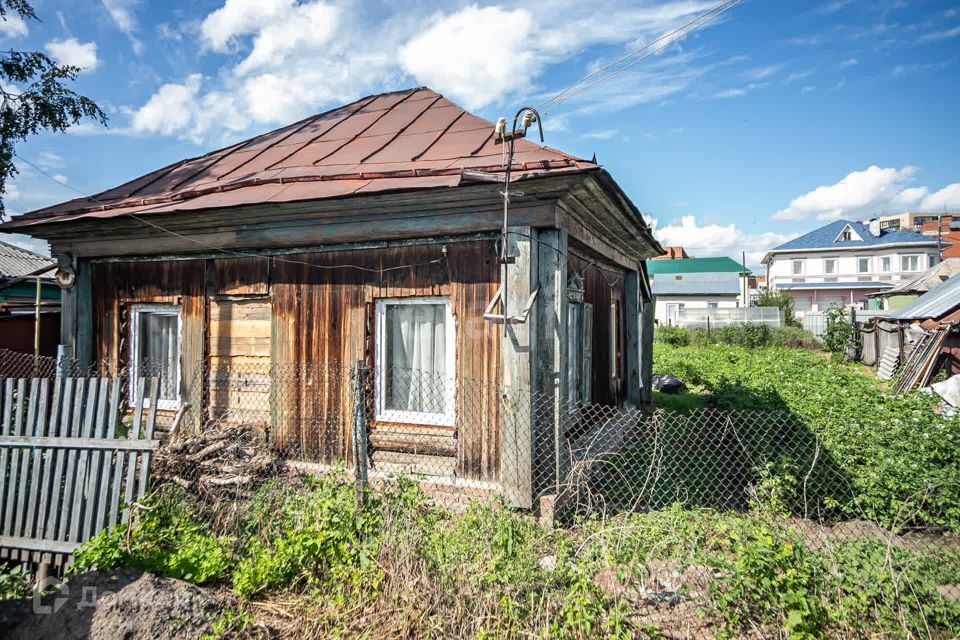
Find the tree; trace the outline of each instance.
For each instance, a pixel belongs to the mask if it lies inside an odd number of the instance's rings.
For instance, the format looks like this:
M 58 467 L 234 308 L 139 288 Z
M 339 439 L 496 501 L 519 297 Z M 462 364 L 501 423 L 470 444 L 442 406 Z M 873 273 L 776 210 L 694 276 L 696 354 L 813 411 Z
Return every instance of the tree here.
M 81 70 L 79 67 L 58 64 L 42 52 L 7 50 L 0 53 L 0 162 L 0 219 L 5 213 L 3 197 L 6 193 L 7 180 L 18 173 L 14 160 L 16 144 L 43 130 L 62 132 L 84 118 L 90 118 L 106 126 L 107 117 L 94 101 L 78 94 L 67 87 L 67 83 L 73 81 Z M 25 0 L 0 0 L 0 19 L 5 21 L 9 12 L 14 12 L 25 20 L 39 20 L 32 6 Z
M 799 326 L 794 314 L 793 299 L 788 292 L 782 290 L 772 291 L 768 289 L 760 294 L 755 305 L 761 307 L 777 307 L 784 311 L 784 321 L 787 326 Z

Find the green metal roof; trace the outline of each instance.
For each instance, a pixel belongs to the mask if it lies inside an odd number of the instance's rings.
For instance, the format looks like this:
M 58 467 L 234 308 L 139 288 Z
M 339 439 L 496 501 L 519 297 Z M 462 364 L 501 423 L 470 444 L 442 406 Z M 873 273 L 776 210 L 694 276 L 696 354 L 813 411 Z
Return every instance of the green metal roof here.
M 707 258 L 663 259 L 648 260 L 646 264 L 649 275 L 666 274 L 699 273 L 724 272 L 732 272 L 739 273 L 744 271 L 743 265 L 728 257 L 709 257 Z

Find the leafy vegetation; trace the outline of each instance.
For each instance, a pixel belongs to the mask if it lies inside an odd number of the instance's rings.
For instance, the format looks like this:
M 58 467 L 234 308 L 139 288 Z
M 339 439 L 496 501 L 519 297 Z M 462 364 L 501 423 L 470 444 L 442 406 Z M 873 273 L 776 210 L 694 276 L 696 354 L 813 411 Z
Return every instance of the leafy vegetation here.
M 6 180 L 18 173 L 14 162 L 15 144 L 43 130 L 62 132 L 86 117 L 106 125 L 106 115 L 91 99 L 77 94 L 68 88 L 67 83 L 75 80 L 81 68 L 58 64 L 43 52 L 7 50 L 0 53 L 0 96 L 4 105 L 0 109 L 0 196 L 6 192 Z M 25 20 L 38 19 L 33 7 L 25 0 L 0 0 L 0 21 L 12 11 Z M 2 199 L 0 199 L 0 217 L 4 211 Z
M 711 635 L 749 632 L 769 637 L 951 637 L 960 631 L 960 602 L 938 593 L 938 586 L 960 581 L 960 554 L 942 547 L 892 548 L 878 538 L 841 536 L 794 527 L 793 522 L 758 502 L 742 513 L 684 508 L 676 504 L 650 511 L 582 521 L 567 530 L 545 530 L 525 516 L 498 504 L 474 503 L 466 512 L 456 515 L 430 505 L 413 482 L 401 481 L 387 485 L 358 507 L 351 485 L 331 477 L 309 478 L 300 486 L 278 482 L 264 486 L 252 501 L 242 503 L 241 518 L 217 518 L 187 505 L 191 497 L 162 488 L 148 499 L 131 531 L 86 542 L 77 555 L 87 569 L 94 558 L 114 566 L 145 568 L 198 583 L 226 585 L 245 599 L 266 600 L 296 621 L 297 637 L 346 637 L 625 638 L 683 634 L 693 624 L 702 625 Z M 157 562 L 156 549 L 175 550 L 174 538 L 186 531 L 211 541 L 227 555 L 221 572 L 188 572 L 178 562 Z M 263 608 L 244 603 L 223 610 L 206 639 L 242 636 Z M 667 587 L 652 578 L 661 566 L 672 576 L 694 576 Z M 670 604 L 656 605 L 657 598 L 669 597 Z
M 807 437 L 811 451 L 818 443 L 823 447 L 818 460 L 835 468 L 852 495 L 831 505 L 838 516 L 876 520 L 888 526 L 933 525 L 960 530 L 960 417 L 938 414 L 935 399 L 924 393 L 894 394 L 874 379 L 845 364 L 826 361 L 821 355 L 801 350 L 777 348 L 747 349 L 729 346 L 676 346 L 659 343 L 655 347 L 654 371 L 677 375 L 695 392 L 706 396 L 711 404 L 722 409 L 732 409 L 788 412 L 801 426 L 790 438 Z
M 714 344 L 720 344 L 753 348 L 768 346 L 777 346 L 813 349 L 819 345 L 816 339 L 810 332 L 798 327 L 790 326 L 772 328 L 763 323 L 736 323 L 708 330 L 703 328 L 658 327 L 653 334 L 655 342 L 677 346 L 702 346 Z
M 794 313 L 794 304 L 793 299 L 789 292 L 782 290 L 766 290 L 759 295 L 755 306 L 764 307 L 776 307 L 784 311 L 784 320 L 786 325 L 798 327 L 799 324 Z
M 835 360 L 844 359 L 848 350 L 857 349 L 860 335 L 847 310 L 841 307 L 832 307 L 826 313 L 826 326 L 823 338 L 823 346 L 832 356 Z

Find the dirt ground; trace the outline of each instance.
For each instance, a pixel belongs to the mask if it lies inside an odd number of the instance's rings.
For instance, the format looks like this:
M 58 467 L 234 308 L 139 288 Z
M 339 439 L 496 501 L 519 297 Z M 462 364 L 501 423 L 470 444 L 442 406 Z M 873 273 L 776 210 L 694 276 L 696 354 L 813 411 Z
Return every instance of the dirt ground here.
M 38 601 L 0 601 L 0 637 L 12 640 L 92 640 L 141 639 L 194 640 L 211 628 L 211 624 L 233 601 L 228 595 L 201 589 L 179 580 L 159 578 L 153 575 L 134 571 L 95 571 L 77 577 Z

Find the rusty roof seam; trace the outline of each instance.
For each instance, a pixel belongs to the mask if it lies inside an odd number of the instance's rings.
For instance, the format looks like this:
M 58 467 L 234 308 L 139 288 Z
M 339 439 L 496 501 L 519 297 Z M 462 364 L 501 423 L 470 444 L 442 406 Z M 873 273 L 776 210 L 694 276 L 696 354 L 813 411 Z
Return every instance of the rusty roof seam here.
M 419 159 L 429 151 L 439 140 L 443 138 L 452 127 L 457 122 L 467 114 L 466 110 L 461 110 L 459 114 L 445 127 L 441 129 L 431 142 L 419 153 L 413 156 L 410 161 L 415 161 Z
M 406 96 L 395 103 L 388 109 L 371 123 L 365 127 L 352 138 L 311 163 L 312 165 L 316 165 L 339 151 L 351 142 L 367 131 L 376 124 L 400 104 L 404 102 L 409 98 L 417 93 L 421 89 L 417 88 L 412 91 Z
M 422 116 L 438 102 L 443 99 L 443 95 L 436 95 L 438 96 L 405 125 L 401 128 L 386 142 L 377 149 L 361 159 L 360 163 L 365 162 L 375 155 L 382 151 L 399 137 Z
M 343 118 L 338 120 L 333 124 L 325 129 L 320 133 L 306 141 L 295 150 L 272 163 L 266 166 L 265 169 L 271 169 L 309 146 L 341 124 L 354 116 L 367 106 L 368 106 L 381 96 L 373 96 Z M 316 117 L 317 119 L 331 112 L 329 111 Z

